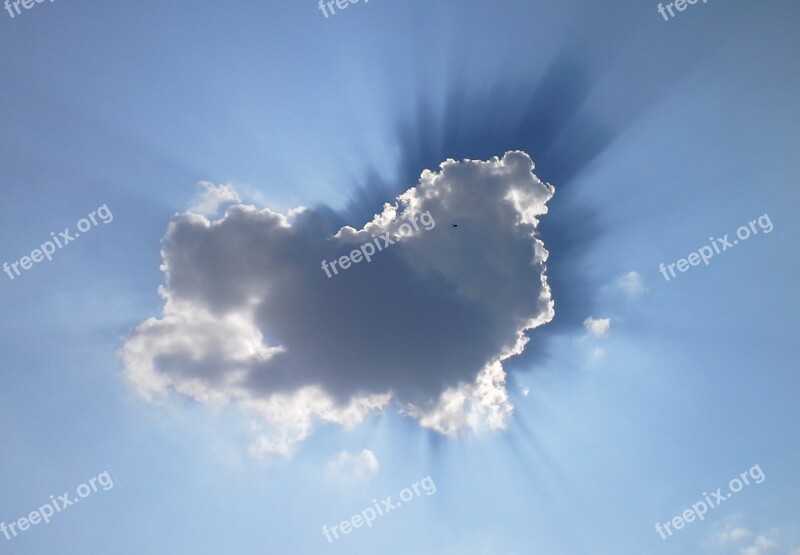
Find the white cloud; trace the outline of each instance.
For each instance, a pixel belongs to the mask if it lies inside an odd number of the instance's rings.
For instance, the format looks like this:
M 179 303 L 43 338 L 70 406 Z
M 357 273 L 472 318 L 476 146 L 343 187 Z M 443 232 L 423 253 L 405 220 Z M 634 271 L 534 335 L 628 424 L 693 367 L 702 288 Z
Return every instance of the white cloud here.
M 341 404 L 319 386 L 307 386 L 290 393 L 275 393 L 261 400 L 251 396 L 241 398 L 239 407 L 261 418 L 253 422 L 253 431 L 256 438 L 250 447 L 250 453 L 258 458 L 266 458 L 272 455 L 280 455 L 286 457 L 292 455 L 296 444 L 308 438 L 312 433 L 315 421 L 320 421 L 337 424 L 347 429 L 352 428 L 361 423 L 372 413 L 381 411 L 387 406 L 391 398 L 391 394 L 355 395 L 345 404 Z
M 418 185 L 401 195 L 361 228 L 337 226 L 330 210 L 308 209 L 280 213 L 243 204 L 231 205 L 220 219 L 210 220 L 203 214 L 234 198 L 233 190 L 207 185 L 207 199 L 173 220 L 161 245 L 166 284 L 158 290 L 165 302 L 162 316 L 146 320 L 132 332 L 121 351 L 129 383 L 144 397 L 153 401 L 178 394 L 204 403 L 229 404 L 254 416 L 252 454 L 290 456 L 296 444 L 310 436 L 318 420 L 352 428 L 392 404 L 425 426 L 452 436 L 462 430 L 503 429 L 513 410 L 508 398 L 503 362 L 526 348 L 526 332 L 553 320 L 554 306 L 544 269 L 548 254 L 536 231 L 539 218 L 555 189 L 533 175 L 533 162 L 523 152 L 511 152 L 488 161 L 445 161 L 438 172 L 424 171 Z M 322 260 L 333 260 L 385 234 L 404 238 L 329 279 L 320 267 Z
M 584 322 L 584 326 L 590 335 L 596 337 L 601 337 L 607 334 L 610 328 L 611 321 L 608 317 L 604 319 L 600 318 L 596 319 L 589 316 Z
M 378 459 L 372 451 L 367 448 L 358 453 L 352 453 L 345 451 L 340 452 L 328 465 L 328 471 L 331 476 L 338 481 L 348 483 L 362 481 L 376 475 L 380 467 Z
M 205 189 L 194 201 L 189 211 L 200 215 L 209 216 L 216 214 L 220 206 L 227 203 L 241 202 L 241 198 L 232 185 L 222 184 L 218 185 L 208 182 L 203 181 L 198 184 Z
M 426 409 L 409 404 L 406 409 L 406 414 L 418 419 L 423 427 L 427 427 L 443 434 L 452 436 L 464 429 L 480 430 L 487 429 L 504 429 L 508 418 L 513 411 L 505 385 L 505 373 L 499 360 L 483 368 L 474 383 L 462 383 L 457 387 L 449 388 L 442 393 L 438 401 L 433 407 Z
M 740 555 L 763 555 L 769 551 L 777 547 L 777 543 L 762 535 L 757 535 L 753 544 L 753 545 L 740 549 Z
M 800 549 L 788 550 L 785 544 L 790 543 L 787 537 L 786 531 L 776 527 L 769 528 L 766 533 L 755 533 L 740 523 L 745 519 L 742 515 L 734 515 L 725 522 L 714 525 L 707 545 L 718 551 L 722 549 L 727 553 L 729 549 L 736 549 L 739 555 L 766 555 L 778 548 L 790 555 L 800 555 Z
M 614 288 L 615 288 L 623 292 L 630 297 L 638 297 L 647 292 L 647 289 L 640 274 L 635 271 L 632 271 L 620 276 L 614 281 Z
M 721 544 L 721 545 L 738 542 L 746 538 L 751 536 L 750 531 L 743 527 L 739 527 L 729 523 L 724 530 L 718 533 L 716 537 L 717 543 Z

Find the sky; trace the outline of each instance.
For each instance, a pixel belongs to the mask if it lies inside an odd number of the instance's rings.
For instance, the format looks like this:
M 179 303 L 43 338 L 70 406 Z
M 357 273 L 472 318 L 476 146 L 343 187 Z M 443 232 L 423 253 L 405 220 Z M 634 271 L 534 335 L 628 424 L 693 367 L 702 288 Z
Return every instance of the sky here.
M 0 553 L 145 553 L 510 555 L 639 554 L 800 555 L 799 350 L 790 333 L 800 309 L 795 278 L 800 267 L 797 171 L 800 137 L 800 5 L 792 1 L 663 3 L 639 1 L 375 0 L 320 7 L 316 2 L 106 2 L 25 0 L 0 11 L 0 188 L 0 265 L 0 354 Z

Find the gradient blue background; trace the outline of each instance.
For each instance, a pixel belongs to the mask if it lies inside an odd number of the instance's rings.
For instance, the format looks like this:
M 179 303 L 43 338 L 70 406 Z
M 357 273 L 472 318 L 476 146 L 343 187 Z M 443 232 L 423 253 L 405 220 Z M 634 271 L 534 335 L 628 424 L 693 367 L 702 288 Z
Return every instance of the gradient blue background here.
M 715 525 L 737 517 L 755 534 L 779 529 L 780 554 L 800 547 L 798 344 L 793 335 L 798 311 L 798 147 L 800 143 L 800 4 L 784 1 L 698 3 L 665 23 L 651 1 L 624 2 L 371 0 L 325 19 L 314 2 L 98 2 L 57 0 L 40 4 L 12 19 L 0 11 L 0 209 L 1 261 L 13 262 L 105 202 L 115 218 L 12 282 L 0 274 L 0 355 L 0 521 L 10 522 L 107 469 L 115 479 L 115 489 L 95 495 L 9 542 L 0 536 L 1 553 L 279 553 L 500 554 L 739 553 L 705 545 Z M 159 242 L 170 219 L 197 194 L 196 181 L 231 182 L 261 204 L 280 210 L 326 202 L 355 224 L 446 157 L 489 158 L 511 148 L 525 149 L 557 191 L 542 231 L 551 262 L 557 317 L 509 378 L 516 412 L 507 432 L 453 440 L 437 436 L 398 416 L 384 415 L 351 432 L 323 427 L 288 461 L 265 465 L 246 454 L 247 422 L 235 413 L 185 403 L 151 406 L 136 398 L 123 383 L 116 351 L 131 328 L 161 310 Z M 320 530 L 431 474 L 438 490 L 329 546 Z M 653 528 L 756 463 L 768 477 L 663 542 Z M 771 234 L 757 236 L 667 283 L 656 270 L 767 212 L 775 226 Z M 382 466 L 377 478 L 354 488 L 330 483 L 324 466 L 339 450 L 373 449 Z M 602 360 L 590 357 L 580 322 L 588 315 L 613 319 Z M 608 286 L 627 271 L 639 271 L 650 291 L 635 301 Z

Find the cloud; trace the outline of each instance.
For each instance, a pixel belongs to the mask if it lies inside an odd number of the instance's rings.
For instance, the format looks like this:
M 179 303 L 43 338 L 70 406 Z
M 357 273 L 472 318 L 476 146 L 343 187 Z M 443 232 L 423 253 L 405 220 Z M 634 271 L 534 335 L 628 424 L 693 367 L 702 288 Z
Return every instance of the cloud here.
M 192 210 L 175 217 L 161 243 L 166 283 L 158 290 L 164 301 L 163 314 L 143 322 L 130 334 L 121 350 L 127 380 L 140 395 L 155 402 L 177 394 L 203 403 L 230 404 L 254 416 L 254 455 L 290 455 L 298 442 L 308 438 L 319 420 L 353 428 L 372 414 L 393 407 L 440 433 L 503 428 L 513 410 L 506 389 L 505 360 L 522 352 L 528 340 L 526 332 L 553 320 L 554 306 L 544 269 L 548 253 L 537 234 L 537 226 L 555 189 L 533 175 L 534 164 L 526 153 L 515 151 L 487 161 L 445 161 L 437 172 L 425 170 L 417 183 L 360 228 L 336 225 L 337 215 L 327 208 L 293 210 L 286 214 L 242 204 L 230 205 L 222 217 L 213 221 Z M 367 243 L 386 245 L 384 237 L 395 242 L 328 279 L 320 262 L 336 260 Z M 211 192 L 213 198 L 232 196 Z
M 596 337 L 601 337 L 607 334 L 610 328 L 611 320 L 607 318 L 605 319 L 588 317 L 584 322 L 584 325 L 589 335 Z
M 189 212 L 207 216 L 215 215 L 219 209 L 223 204 L 241 202 L 241 198 L 232 185 L 215 185 L 212 183 L 203 181 L 198 184 L 205 189 L 194 201 L 193 205 L 189 208 Z
M 777 543 L 762 535 L 757 535 L 752 546 L 745 547 L 740 550 L 740 555 L 762 555 L 777 547 Z
M 725 532 L 720 535 L 720 542 L 725 543 L 736 542 L 751 535 L 749 531 L 743 528 L 731 528 Z
M 716 523 L 710 535 L 708 545 L 716 550 L 737 548 L 739 555 L 765 555 L 775 549 L 780 547 L 782 551 L 794 555 L 800 555 L 800 548 L 793 551 L 784 548 L 788 542 L 785 531 L 777 527 L 773 527 L 763 534 L 756 534 L 740 523 L 742 519 L 741 514 L 725 523 Z
M 624 293 L 631 298 L 642 296 L 647 290 L 640 274 L 634 271 L 631 271 L 615 279 L 614 284 L 614 288 Z
M 716 541 L 721 545 L 738 542 L 752 535 L 749 530 L 743 527 L 734 526 L 733 524 L 728 524 L 724 530 L 719 532 L 716 536 Z
M 463 383 L 457 387 L 445 389 L 436 405 L 429 409 L 409 404 L 405 412 L 420 421 L 421 425 L 435 430 L 446 435 L 454 435 L 464 428 L 476 430 L 491 429 L 502 429 L 513 410 L 505 385 L 505 375 L 500 360 L 496 360 L 479 373 L 474 383 Z
M 358 482 L 369 478 L 377 474 L 380 467 L 378 459 L 372 451 L 368 449 L 364 449 L 359 453 L 352 453 L 345 451 L 340 452 L 336 456 L 328 465 L 328 471 L 330 475 L 338 481 L 345 482 Z

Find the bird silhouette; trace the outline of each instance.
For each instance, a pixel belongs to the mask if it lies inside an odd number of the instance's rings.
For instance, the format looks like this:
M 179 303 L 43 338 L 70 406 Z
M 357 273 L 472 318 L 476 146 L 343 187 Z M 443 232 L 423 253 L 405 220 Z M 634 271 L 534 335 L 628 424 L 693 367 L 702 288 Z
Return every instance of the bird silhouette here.
M 458 227 L 458 225 L 456 224 L 451 224 L 453 228 Z

